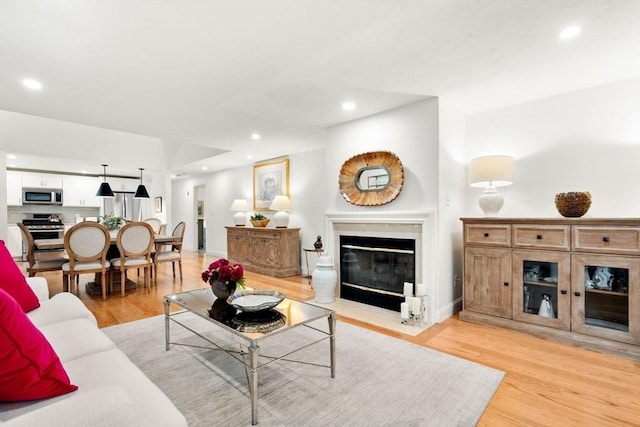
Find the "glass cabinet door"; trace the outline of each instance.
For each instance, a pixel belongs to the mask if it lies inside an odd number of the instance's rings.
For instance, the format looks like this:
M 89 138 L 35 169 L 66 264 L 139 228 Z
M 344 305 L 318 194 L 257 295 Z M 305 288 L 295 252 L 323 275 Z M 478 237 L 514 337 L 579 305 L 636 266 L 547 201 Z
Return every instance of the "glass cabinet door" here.
M 637 260 L 624 257 L 608 256 L 574 255 L 573 260 L 572 300 L 573 330 L 583 333 L 610 339 L 637 344 L 640 343 L 640 329 L 638 325 L 639 319 L 638 315 L 640 300 L 637 287 L 639 278 L 640 264 Z
M 570 257 L 569 253 L 514 250 L 513 255 L 513 319 L 566 330 L 570 330 L 570 298 L 569 294 L 570 284 Z

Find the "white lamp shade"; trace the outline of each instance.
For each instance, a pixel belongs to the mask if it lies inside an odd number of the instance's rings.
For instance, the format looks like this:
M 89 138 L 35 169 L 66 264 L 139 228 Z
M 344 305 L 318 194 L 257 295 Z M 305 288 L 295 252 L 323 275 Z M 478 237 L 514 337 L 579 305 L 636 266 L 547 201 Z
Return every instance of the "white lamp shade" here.
M 275 196 L 269 208 L 270 210 L 289 211 L 290 211 L 292 207 L 290 201 L 288 197 L 283 195 L 279 195 Z
M 273 200 L 270 206 L 269 210 L 278 210 L 273 219 L 276 228 L 287 228 L 289 221 L 289 216 L 286 211 L 290 211 L 292 207 L 290 201 L 288 197 L 283 195 L 277 195 Z
M 245 211 L 249 210 L 249 206 L 246 200 L 242 199 L 235 199 L 232 204 L 230 210 L 238 212 Z
M 514 171 L 513 157 L 505 155 L 496 155 L 477 158 L 472 160 L 470 164 L 470 182 L 472 187 L 497 187 L 511 185 Z

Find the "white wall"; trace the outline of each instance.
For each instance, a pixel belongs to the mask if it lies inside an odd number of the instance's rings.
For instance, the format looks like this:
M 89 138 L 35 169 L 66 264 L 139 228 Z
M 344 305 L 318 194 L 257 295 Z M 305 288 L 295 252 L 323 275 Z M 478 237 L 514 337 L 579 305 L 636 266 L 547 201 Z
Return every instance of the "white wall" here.
M 328 129 L 327 134 L 325 177 L 328 184 L 325 189 L 326 203 L 326 211 L 357 211 L 378 210 L 383 211 L 436 209 L 438 205 L 438 100 L 433 98 L 427 100 L 411 104 L 372 116 L 337 126 Z M 387 150 L 395 153 L 403 164 L 405 175 L 403 190 L 394 201 L 386 205 L 375 207 L 354 206 L 346 201 L 338 192 L 338 178 L 341 167 L 346 160 L 355 155 L 375 150 Z
M 0 240 L 7 241 L 7 235 L 8 231 L 7 226 L 7 196 L 6 191 L 7 187 L 6 174 L 6 158 L 7 154 L 4 150 L 0 150 Z
M 213 257 L 227 257 L 226 226 L 234 226 L 233 213 L 229 208 L 235 198 L 245 198 L 253 206 L 253 166 L 250 165 L 205 175 L 194 179 L 174 180 L 172 195 L 173 199 L 172 210 L 174 223 L 184 220 L 188 223 L 185 233 L 185 248 L 192 249 L 196 248 L 197 240 L 195 225 L 195 188 L 200 185 L 206 184 L 205 205 L 205 219 L 207 226 L 207 245 L 206 252 Z M 322 235 L 325 206 L 321 195 L 328 184 L 323 174 L 324 166 L 324 149 L 289 156 L 289 165 L 290 197 L 292 204 L 289 227 L 300 228 L 301 247 L 312 247 L 317 235 Z M 266 217 L 273 218 L 275 211 L 261 211 Z
M 439 99 L 439 132 L 440 136 L 439 151 L 439 208 L 438 231 L 438 269 L 437 308 L 436 319 L 441 321 L 449 317 L 456 311 L 461 309 L 462 295 L 462 225 L 459 218 L 463 215 L 465 207 L 466 186 L 465 181 L 465 116 L 444 100 Z
M 559 192 L 588 190 L 592 195 L 592 205 L 585 217 L 640 217 L 640 77 L 587 89 L 474 115 L 467 117 L 467 135 L 466 156 L 467 162 L 475 157 L 492 154 L 514 155 L 516 172 L 513 185 L 497 189 L 505 196 L 505 204 L 499 215 L 503 217 L 561 217 L 555 208 L 554 195 Z M 483 190 L 469 187 L 467 193 L 467 215 L 472 216 L 483 216 L 476 200 Z

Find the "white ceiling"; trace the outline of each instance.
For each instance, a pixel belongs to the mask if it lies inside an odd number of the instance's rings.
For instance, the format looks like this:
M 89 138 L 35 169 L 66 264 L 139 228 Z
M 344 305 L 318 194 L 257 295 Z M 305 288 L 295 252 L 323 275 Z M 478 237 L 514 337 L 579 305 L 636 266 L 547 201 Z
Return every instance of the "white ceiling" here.
M 434 96 L 442 97 L 469 114 L 640 75 L 640 0 L 553 0 L 292 1 L 46 1 L 0 0 L 0 110 L 124 132 L 158 148 L 142 159 L 137 155 L 110 159 L 110 170 L 137 175 L 137 167 L 195 173 L 204 165 L 217 170 L 322 147 L 324 128 Z M 100 174 L 103 161 L 97 142 L 88 141 L 84 132 L 57 133 L 55 125 L 45 138 L 2 121 L 0 149 L 15 154 L 35 168 L 43 155 L 48 169 L 85 165 Z M 558 41 L 558 33 L 569 24 L 582 25 L 582 34 L 570 41 Z M 45 87 L 37 93 L 29 92 L 19 84 L 26 76 L 40 80 Z M 358 104 L 356 111 L 342 112 L 339 104 L 349 98 Z M 252 131 L 263 135 L 259 144 L 250 139 Z M 61 147 L 69 145 L 69 154 L 62 156 Z M 59 166 L 58 158 L 73 159 Z

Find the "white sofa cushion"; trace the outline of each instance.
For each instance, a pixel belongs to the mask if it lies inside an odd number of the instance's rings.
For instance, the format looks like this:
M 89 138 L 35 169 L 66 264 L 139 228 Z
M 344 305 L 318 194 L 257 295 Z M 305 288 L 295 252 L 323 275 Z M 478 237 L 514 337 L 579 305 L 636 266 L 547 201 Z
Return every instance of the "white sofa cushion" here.
M 174 427 L 187 425 L 185 418 L 162 391 L 119 350 L 116 348 L 111 350 L 94 354 L 65 363 L 65 369 L 74 383 L 79 385 L 80 390 L 92 389 L 106 385 L 120 385 L 126 388 L 131 397 L 132 402 L 138 415 L 138 422 L 143 426 L 161 426 Z M 159 346 L 158 351 L 163 351 L 162 346 Z
M 131 397 L 124 387 L 111 385 L 97 388 L 67 399 L 60 400 L 2 423 L 3 427 L 31 427 L 38 426 L 57 427 L 86 426 L 99 427 L 124 426 L 131 427 L 140 425 L 137 420 L 138 416 L 135 411 L 135 406 L 131 401 Z
M 71 360 L 76 359 L 94 353 L 104 351 L 115 348 L 115 344 L 101 331 L 97 329 L 95 323 L 87 319 L 81 318 L 58 322 L 40 327 L 39 329 L 51 345 L 61 361 L 65 363 Z
M 72 319 L 83 318 L 91 321 L 97 326 L 97 321 L 93 315 L 86 307 L 81 300 L 71 293 L 64 292 L 55 295 L 50 299 L 41 302 L 41 306 L 27 313 L 27 315 L 34 325 L 39 328 L 51 324 Z
M 29 285 L 32 289 L 41 303 L 49 299 L 49 291 L 47 281 L 44 277 L 30 277 L 25 279 Z

